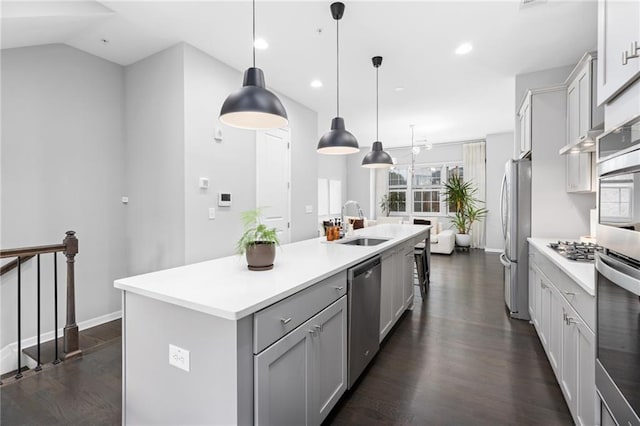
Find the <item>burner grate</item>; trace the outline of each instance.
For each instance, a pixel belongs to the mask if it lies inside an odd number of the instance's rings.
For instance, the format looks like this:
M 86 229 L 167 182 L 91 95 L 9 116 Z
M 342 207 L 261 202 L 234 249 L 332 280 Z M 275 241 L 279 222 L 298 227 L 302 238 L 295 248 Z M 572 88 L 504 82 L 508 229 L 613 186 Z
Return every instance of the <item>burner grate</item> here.
M 548 246 L 553 249 L 561 255 L 571 260 L 581 262 L 594 262 L 595 258 L 595 253 L 603 250 L 602 246 L 591 243 L 585 243 L 573 241 L 559 241 L 557 242 L 551 242 Z

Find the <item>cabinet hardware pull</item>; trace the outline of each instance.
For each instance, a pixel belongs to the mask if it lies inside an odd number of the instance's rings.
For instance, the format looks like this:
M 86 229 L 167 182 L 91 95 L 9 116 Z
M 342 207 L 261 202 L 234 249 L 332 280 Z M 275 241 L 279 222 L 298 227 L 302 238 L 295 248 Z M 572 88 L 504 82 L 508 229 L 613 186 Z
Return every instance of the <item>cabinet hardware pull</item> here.
M 623 51 L 622 56 L 622 65 L 627 65 L 628 61 L 628 59 L 631 59 L 640 57 L 639 51 L 640 49 L 640 45 L 639 47 L 638 41 L 635 41 L 631 43 L 631 47 L 630 51 Z
M 307 331 L 313 336 L 317 335 L 316 334 L 316 330 L 310 329 Z
M 564 291 L 564 294 L 568 296 L 575 296 L 575 292 Z
M 334 286 L 334 289 L 338 291 L 341 291 L 345 288 L 342 286 Z
M 291 317 L 287 318 L 281 318 L 281 322 L 284 324 L 288 324 L 292 319 Z
M 323 327 L 319 325 L 314 325 L 314 327 L 317 331 L 321 332 L 323 331 Z
M 571 317 L 567 317 L 567 323 L 568 325 L 573 324 L 577 324 L 579 323 L 575 318 Z

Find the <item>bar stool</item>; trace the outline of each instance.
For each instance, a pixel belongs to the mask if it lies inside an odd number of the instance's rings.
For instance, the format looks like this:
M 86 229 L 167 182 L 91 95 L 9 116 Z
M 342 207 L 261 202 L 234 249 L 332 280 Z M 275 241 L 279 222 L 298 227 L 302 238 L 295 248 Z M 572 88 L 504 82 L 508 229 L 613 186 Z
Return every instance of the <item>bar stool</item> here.
M 420 293 L 424 302 L 425 296 L 429 289 L 430 277 L 430 232 L 425 241 L 418 244 L 414 247 L 414 257 L 415 261 L 414 276 L 414 282 L 416 282 L 420 289 Z M 413 224 L 418 225 L 431 225 L 431 221 L 424 219 L 413 219 Z

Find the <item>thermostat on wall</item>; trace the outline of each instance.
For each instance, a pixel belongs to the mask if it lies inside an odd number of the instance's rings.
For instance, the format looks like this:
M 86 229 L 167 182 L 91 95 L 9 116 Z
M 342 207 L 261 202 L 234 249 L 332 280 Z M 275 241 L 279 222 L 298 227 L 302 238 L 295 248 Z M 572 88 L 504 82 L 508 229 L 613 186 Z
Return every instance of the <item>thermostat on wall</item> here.
M 218 206 L 221 206 L 226 207 L 231 206 L 232 200 L 232 195 L 231 193 L 221 192 L 222 193 L 218 193 Z

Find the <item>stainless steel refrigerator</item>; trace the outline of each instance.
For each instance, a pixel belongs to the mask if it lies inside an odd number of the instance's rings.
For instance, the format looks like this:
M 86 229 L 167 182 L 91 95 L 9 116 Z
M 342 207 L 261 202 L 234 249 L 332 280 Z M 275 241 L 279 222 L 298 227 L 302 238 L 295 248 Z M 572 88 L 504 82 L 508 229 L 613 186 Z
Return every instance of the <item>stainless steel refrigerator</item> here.
M 511 317 L 524 320 L 530 320 L 528 309 L 528 246 L 527 239 L 531 234 L 531 159 L 524 158 L 516 160 L 509 160 L 505 166 L 505 174 L 502 182 L 500 211 L 504 241 L 504 250 L 500 255 L 500 260 L 504 267 L 504 289 L 505 301 Z

